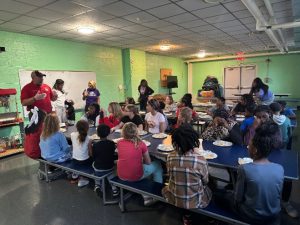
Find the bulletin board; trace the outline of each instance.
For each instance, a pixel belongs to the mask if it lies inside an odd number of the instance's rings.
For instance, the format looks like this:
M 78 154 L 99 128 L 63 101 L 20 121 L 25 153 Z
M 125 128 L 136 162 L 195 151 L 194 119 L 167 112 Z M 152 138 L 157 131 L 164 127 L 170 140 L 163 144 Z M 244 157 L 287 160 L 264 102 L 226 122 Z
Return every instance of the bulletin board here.
M 167 76 L 169 76 L 173 74 L 172 69 L 169 69 L 164 68 L 160 69 L 160 77 L 161 87 L 167 87 Z

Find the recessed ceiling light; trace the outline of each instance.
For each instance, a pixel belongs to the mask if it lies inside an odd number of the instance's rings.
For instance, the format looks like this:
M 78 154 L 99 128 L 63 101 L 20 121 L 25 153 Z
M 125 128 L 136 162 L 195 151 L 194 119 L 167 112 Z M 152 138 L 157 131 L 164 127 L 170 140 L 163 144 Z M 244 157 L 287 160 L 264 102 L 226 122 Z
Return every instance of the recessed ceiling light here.
M 205 50 L 201 50 L 197 53 L 197 57 L 199 58 L 203 58 L 207 55 L 206 54 Z
M 160 50 L 164 51 L 168 51 L 171 47 L 171 45 L 169 44 L 164 44 L 160 45 Z
M 79 33 L 89 35 L 87 34 L 91 34 L 95 32 L 95 29 L 91 27 L 80 27 L 77 29 Z

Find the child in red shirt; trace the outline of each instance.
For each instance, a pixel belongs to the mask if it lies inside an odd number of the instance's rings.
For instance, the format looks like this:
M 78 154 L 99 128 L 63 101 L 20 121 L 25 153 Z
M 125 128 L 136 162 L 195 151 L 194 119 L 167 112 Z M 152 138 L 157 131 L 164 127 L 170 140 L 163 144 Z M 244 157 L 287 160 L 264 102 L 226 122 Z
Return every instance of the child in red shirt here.
M 121 108 L 119 104 L 120 103 L 114 102 L 110 102 L 108 108 L 109 116 L 104 116 L 104 112 L 105 111 L 101 110 L 100 114 L 96 119 L 96 126 L 98 126 L 100 124 L 104 124 L 112 128 L 116 126 L 120 123 L 120 120 L 122 117 L 123 116 Z
M 162 167 L 158 161 L 151 161 L 147 147 L 143 141 L 139 138 L 137 126 L 133 122 L 128 122 L 123 126 L 122 131 L 122 135 L 123 139 L 117 142 L 118 156 L 117 169 L 118 177 L 123 180 L 130 181 L 138 181 L 143 179 L 153 174 L 153 180 L 157 182 L 162 183 Z M 155 202 L 151 197 L 147 196 L 143 196 L 144 200 L 144 205 L 149 205 Z

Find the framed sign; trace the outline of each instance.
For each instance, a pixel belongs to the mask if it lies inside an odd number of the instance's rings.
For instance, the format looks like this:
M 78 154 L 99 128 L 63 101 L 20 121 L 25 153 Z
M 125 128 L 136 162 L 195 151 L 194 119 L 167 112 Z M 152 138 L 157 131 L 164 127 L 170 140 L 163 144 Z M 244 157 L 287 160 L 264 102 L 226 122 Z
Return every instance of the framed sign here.
M 167 76 L 168 76 L 172 75 L 172 69 L 168 69 L 165 68 L 161 69 L 160 70 L 160 77 L 161 87 L 167 87 Z

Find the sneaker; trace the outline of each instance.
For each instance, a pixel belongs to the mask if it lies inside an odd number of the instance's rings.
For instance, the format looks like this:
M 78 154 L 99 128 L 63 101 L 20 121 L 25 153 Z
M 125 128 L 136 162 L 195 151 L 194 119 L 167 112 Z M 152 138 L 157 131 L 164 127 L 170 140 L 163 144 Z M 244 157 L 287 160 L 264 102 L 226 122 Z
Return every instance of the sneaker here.
M 80 178 L 78 182 L 78 187 L 83 187 L 89 184 L 89 180 L 84 178 Z
M 113 197 L 115 197 L 119 196 L 119 191 L 116 187 L 115 189 L 112 189 L 112 193 Z
M 148 197 L 144 196 L 144 206 L 150 206 L 156 203 L 157 202 L 159 201 L 152 198 L 147 196 Z
M 293 218 L 297 218 L 299 217 L 299 213 L 298 212 L 290 203 L 291 202 L 282 202 L 282 207 L 289 216 Z

